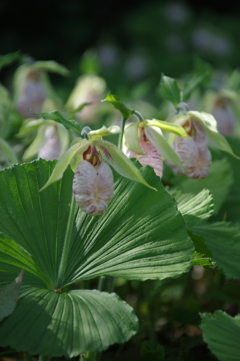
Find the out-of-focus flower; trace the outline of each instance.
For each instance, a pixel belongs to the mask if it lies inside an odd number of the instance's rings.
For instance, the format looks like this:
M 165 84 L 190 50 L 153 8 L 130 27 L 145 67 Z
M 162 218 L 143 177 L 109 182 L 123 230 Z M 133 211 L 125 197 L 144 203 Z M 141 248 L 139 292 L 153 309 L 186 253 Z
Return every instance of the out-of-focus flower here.
M 153 168 L 157 176 L 161 177 L 163 169 L 163 158 L 175 163 L 181 168 L 181 163 L 179 158 L 168 143 L 163 134 L 161 128 L 168 131 L 173 132 L 184 137 L 187 137 L 185 130 L 180 126 L 157 120 L 148 120 L 132 123 L 126 125 L 124 134 L 126 147 L 124 151 L 129 158 L 137 158 L 142 165 L 148 165 Z
M 38 158 L 42 158 L 48 160 L 52 160 L 57 159 L 67 150 L 69 143 L 69 136 L 68 132 L 65 127 L 61 124 L 50 120 L 41 119 L 35 120 L 29 120 L 24 123 L 19 132 L 19 136 L 24 136 L 33 132 L 37 130 L 37 134 L 34 140 L 26 150 L 23 156 L 23 160 L 25 161 L 37 155 Z
M 66 104 L 66 109 L 72 111 L 70 110 L 76 109 L 84 103 L 92 103 L 86 106 L 80 111 L 75 113 L 78 118 L 87 124 L 96 123 L 96 118 L 95 113 L 101 103 L 101 99 L 104 97 L 104 93 L 106 88 L 106 83 L 103 79 L 95 75 L 84 75 L 79 78 L 75 87 L 70 95 L 68 100 Z
M 180 125 L 184 128 L 189 137 L 187 140 L 179 136 L 171 134 L 168 139 L 173 148 L 180 158 L 183 170 L 188 177 L 195 178 L 204 178 L 208 176 L 211 163 L 211 154 L 208 148 L 208 145 L 224 150 L 237 158 L 234 154 L 230 146 L 222 134 L 220 134 L 217 129 L 217 123 L 215 119 L 211 114 L 193 111 L 189 111 L 186 115 L 179 115 L 174 118 L 173 123 Z M 171 163 L 170 164 L 176 174 L 182 173 L 181 169 Z
M 231 55 L 232 51 L 232 45 L 230 41 L 225 34 L 220 32 L 217 30 L 206 27 L 198 27 L 193 31 L 192 36 L 192 43 L 196 50 L 209 54 L 211 54 L 225 57 Z
M 18 68 L 14 76 L 14 101 L 17 109 L 21 115 L 25 118 L 33 118 L 35 113 L 39 113 L 42 109 L 46 100 L 49 98 L 54 98 L 54 93 L 51 86 L 50 82 L 47 76 L 47 71 L 58 73 L 62 75 L 67 75 L 68 71 L 65 67 L 53 61 L 38 61 L 31 64 L 25 64 Z
M 64 154 L 56 165 L 48 181 L 42 189 L 61 178 L 69 163 L 74 173 L 73 190 L 77 204 L 83 211 L 92 215 L 98 215 L 106 211 L 107 207 L 113 196 L 113 188 L 114 186 L 112 172 L 108 165 L 110 165 L 121 175 L 131 180 L 139 182 L 150 188 L 154 189 L 145 181 L 140 172 L 126 156 L 113 144 L 101 139 L 101 137 L 122 132 L 118 126 L 114 126 L 107 128 L 104 125 L 101 129 L 93 131 L 88 127 L 83 128 L 82 134 L 89 139 L 76 138 L 68 151 Z

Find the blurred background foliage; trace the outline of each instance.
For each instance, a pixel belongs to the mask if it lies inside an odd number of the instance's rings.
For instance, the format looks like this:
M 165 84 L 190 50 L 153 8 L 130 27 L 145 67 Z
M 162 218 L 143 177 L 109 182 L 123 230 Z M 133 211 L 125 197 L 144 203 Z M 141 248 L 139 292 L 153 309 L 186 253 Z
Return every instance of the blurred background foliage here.
M 80 75 L 94 74 L 103 78 L 98 84 L 101 94 L 110 90 L 124 100 L 129 99 L 128 105 L 135 102 L 134 108 L 142 111 L 145 116 L 165 119 L 171 108 L 165 104 L 159 86 L 161 73 L 181 79 L 180 83 L 202 74 L 200 92 L 209 88 L 218 89 L 226 85 L 238 93 L 240 87 L 239 72 L 232 79 L 227 76 L 239 67 L 239 12 L 233 2 L 221 3 L 185 1 L 143 1 L 133 0 L 129 2 L 61 0 L 22 1 L 2 0 L 0 6 L 0 25 L 1 29 L 0 46 L 0 81 L 11 93 L 13 86 L 13 74 L 20 65 L 40 60 L 55 60 L 71 71 L 64 77 L 57 74 L 48 74 L 55 92 L 63 104 L 70 100 L 69 96 Z M 104 355 L 104 361 L 117 360 L 183 360 L 188 361 L 216 360 L 204 344 L 199 327 L 200 317 L 198 312 L 212 312 L 219 308 L 234 317 L 239 312 L 240 296 L 239 280 L 228 280 L 219 269 L 204 268 L 200 266 L 194 266 L 191 273 L 183 275 L 177 279 L 170 279 L 162 281 L 128 282 L 120 278 L 116 280 L 116 292 L 134 307 L 140 319 L 140 332 L 126 345 L 114 345 Z M 228 220 L 239 223 L 239 197 L 238 193 L 240 176 L 238 161 L 229 159 L 232 163 L 232 171 L 235 175 L 235 180 L 230 191 L 232 198 L 227 198 Z M 0 136 L 15 143 L 10 137 L 18 132 L 22 121 L 14 111 L 11 116 L 14 130 Z M 228 139 L 235 151 L 239 154 L 239 139 Z M 223 207 L 218 215 L 213 216 L 213 221 L 221 221 L 226 215 Z M 108 114 L 103 114 L 94 126 L 98 128 L 103 119 L 107 119 Z M 197 111 L 199 92 L 192 100 Z M 25 147 L 30 144 L 33 138 L 26 138 Z M 91 289 L 98 286 L 95 281 L 88 285 Z M 1 97 L 7 96 L 2 89 Z M 3 354 L 12 350 L 4 349 Z

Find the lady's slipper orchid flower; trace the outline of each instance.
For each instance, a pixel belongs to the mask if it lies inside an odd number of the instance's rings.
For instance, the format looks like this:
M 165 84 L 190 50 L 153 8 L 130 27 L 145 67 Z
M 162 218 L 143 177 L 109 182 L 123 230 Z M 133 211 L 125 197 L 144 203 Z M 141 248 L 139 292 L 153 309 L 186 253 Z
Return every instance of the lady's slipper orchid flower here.
M 194 111 L 190 111 L 185 115 L 177 116 L 174 120 L 174 124 L 180 125 L 184 128 L 189 137 L 188 140 L 172 134 L 169 137 L 169 142 L 180 158 L 184 172 L 188 176 L 192 178 L 204 178 L 208 176 L 211 163 L 211 154 L 208 148 L 208 143 L 213 146 L 229 153 L 237 158 L 232 151 L 230 146 L 222 134 L 220 134 L 217 129 L 217 123 L 215 119 L 211 114 Z M 176 174 L 182 173 L 180 169 L 175 165 L 171 164 Z
M 63 125 L 54 121 L 50 120 L 46 120 L 41 118 L 42 119 L 26 121 L 21 128 L 19 132 L 19 136 L 24 136 L 32 132 L 37 130 L 37 135 L 31 144 L 26 150 L 23 156 L 23 160 L 25 161 L 37 155 L 38 157 L 43 159 L 50 160 L 58 159 L 66 150 L 68 146 L 69 142 L 69 137 L 68 132 Z
M 113 196 L 114 185 L 112 172 L 108 164 L 112 166 L 119 174 L 131 180 L 139 182 L 150 188 L 155 189 L 145 181 L 140 172 L 126 156 L 113 144 L 101 139 L 104 136 L 121 132 L 119 126 L 114 126 L 107 128 L 104 125 L 100 130 L 92 131 L 88 127 L 83 128 L 82 134 L 86 134 L 88 139 L 78 138 L 74 140 L 73 144 L 61 158 L 55 167 L 48 181 L 42 189 L 46 188 L 50 184 L 62 178 L 64 172 L 69 164 L 75 174 L 73 182 L 73 190 L 76 201 L 79 207 L 84 211 L 92 215 L 98 215 L 106 211 L 107 207 Z M 89 129 L 85 132 L 86 128 Z
M 171 124 L 164 121 L 160 121 L 155 119 L 153 120 L 148 120 L 132 123 L 126 125 L 124 134 L 125 138 L 125 144 L 126 148 L 125 153 L 129 158 L 136 157 L 142 165 L 148 165 L 153 168 L 157 176 L 162 177 L 163 165 L 162 160 L 165 158 L 181 167 L 181 163 L 179 158 L 168 143 L 163 134 L 161 128 L 187 138 L 187 135 L 184 129 L 180 126 Z

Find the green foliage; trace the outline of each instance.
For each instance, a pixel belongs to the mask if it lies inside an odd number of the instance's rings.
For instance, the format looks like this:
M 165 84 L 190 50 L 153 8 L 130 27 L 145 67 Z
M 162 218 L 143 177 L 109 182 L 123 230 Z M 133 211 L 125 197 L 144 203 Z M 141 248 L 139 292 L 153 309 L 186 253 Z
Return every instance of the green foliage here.
M 0 322 L 4 318 L 8 316 L 12 313 L 16 306 L 19 294 L 21 284 L 23 275 L 23 271 L 21 271 L 19 275 L 13 282 L 8 285 L 7 285 L 0 290 Z
M 203 333 L 203 337 L 209 348 L 219 361 L 239 361 L 240 347 L 239 339 L 240 337 L 240 319 L 239 315 L 234 318 L 231 317 L 226 313 L 219 310 L 212 314 L 206 313 L 201 315 L 202 317 L 201 328 Z
M 80 134 L 81 134 L 81 128 L 78 123 L 74 120 L 69 120 L 64 118 L 60 111 L 56 110 L 45 113 L 38 113 L 37 115 L 42 118 L 46 120 L 53 120 L 64 125 L 65 128 L 69 130 L 73 130 Z
M 182 97 L 182 92 L 179 88 L 176 80 L 172 78 L 165 76 L 162 74 L 160 86 L 161 90 L 163 94 L 166 99 L 172 102 L 176 109 L 177 109 L 179 103 L 183 100 Z
M 101 101 L 106 101 L 111 103 L 114 107 L 115 108 L 121 112 L 124 119 L 125 120 L 127 120 L 134 112 L 134 110 L 132 110 L 126 107 L 118 97 L 110 93 L 108 93 L 105 99 Z

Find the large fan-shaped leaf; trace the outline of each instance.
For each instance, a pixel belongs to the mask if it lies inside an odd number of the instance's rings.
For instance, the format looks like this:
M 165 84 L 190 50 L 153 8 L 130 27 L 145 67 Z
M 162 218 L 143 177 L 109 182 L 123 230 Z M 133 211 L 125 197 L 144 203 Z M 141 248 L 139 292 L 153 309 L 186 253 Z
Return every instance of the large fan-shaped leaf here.
M 186 232 L 184 221 L 181 215 L 178 211 L 174 200 L 163 188 L 159 179 L 149 167 L 143 168 L 143 175 L 147 182 L 158 189 L 158 193 L 141 185 L 116 175 L 115 196 L 106 213 L 98 217 L 92 217 L 79 210 L 77 218 L 77 228 L 73 230 L 68 255 L 66 271 L 63 279 L 59 280 L 58 276 L 65 236 L 72 191 L 72 174 L 71 170 L 66 171 L 63 178 L 39 193 L 40 189 L 50 175 L 55 163 L 39 160 L 33 162 L 13 167 L 0 172 L 0 230 L 24 248 L 33 258 L 35 262 L 51 281 L 53 290 L 58 285 L 64 286 L 80 279 L 87 279 L 103 275 L 120 276 L 130 279 L 159 279 L 178 276 L 190 268 L 193 255 L 193 248 L 192 243 Z
M 240 349 L 240 345 L 239 341 L 240 337 L 240 319 L 239 315 L 234 318 L 219 310 L 213 314 L 202 314 L 203 319 L 201 324 L 201 328 L 203 332 L 203 337 L 208 346 L 214 355 L 221 361 L 239 361 Z
M 117 343 L 124 343 L 137 332 L 138 326 L 137 318 L 130 306 L 116 295 L 94 290 L 77 290 L 66 293 L 57 293 L 43 289 L 29 288 L 27 293 L 27 297 L 22 296 L 19 301 L 12 315 L 1 322 L 0 331 L 0 342 L 1 346 L 10 346 L 17 350 L 26 351 L 31 354 L 38 354 L 48 356 L 64 356 L 68 358 L 79 355 L 81 353 L 89 351 L 101 351 L 107 348 L 110 344 Z
M 213 196 L 214 204 L 214 214 L 217 214 L 220 208 L 224 202 L 228 194 L 230 187 L 233 182 L 233 175 L 231 167 L 227 159 L 225 158 L 218 161 L 214 161 L 211 166 L 209 176 L 203 179 L 197 179 L 187 178 L 184 176 L 179 176 L 174 178 L 171 182 L 179 187 L 183 192 L 197 194 L 203 189 L 209 189 Z
M 236 279 L 240 279 L 240 226 L 236 226 L 230 223 L 222 222 L 218 222 L 210 224 L 205 223 L 198 226 L 194 227 L 193 232 L 198 235 L 204 237 L 206 245 L 212 254 L 212 259 L 225 273 L 227 277 Z
M 11 314 L 16 306 L 19 294 L 21 284 L 24 270 L 22 270 L 16 279 L 12 282 L 4 287 L 0 290 L 0 321 Z

